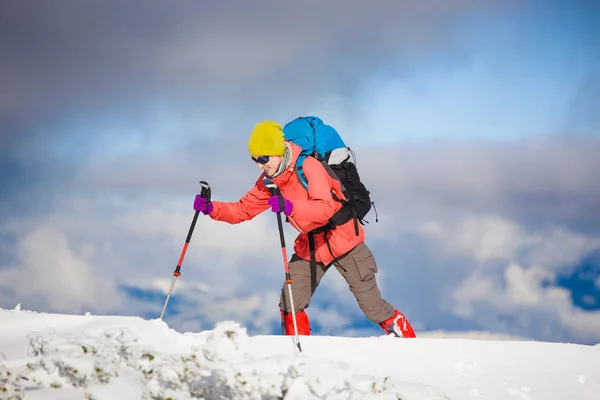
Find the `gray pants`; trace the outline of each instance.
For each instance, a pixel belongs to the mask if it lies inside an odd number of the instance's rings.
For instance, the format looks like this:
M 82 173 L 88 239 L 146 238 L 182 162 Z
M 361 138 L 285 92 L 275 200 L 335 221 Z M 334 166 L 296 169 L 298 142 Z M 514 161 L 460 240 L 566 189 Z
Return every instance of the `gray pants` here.
M 361 310 L 370 321 L 377 323 L 384 321 L 394 315 L 394 307 L 382 298 L 376 280 L 375 275 L 378 270 L 374 256 L 366 244 L 361 243 L 331 266 L 334 265 L 347 282 L 351 291 L 354 295 Z M 293 281 L 292 288 L 294 303 L 294 309 L 296 313 L 307 308 L 314 292 L 311 288 L 311 274 L 310 261 L 301 258 L 294 254 L 289 263 L 290 274 Z M 282 311 L 291 312 L 288 288 L 284 283 L 279 306 Z M 318 262 L 315 277 L 316 283 L 315 288 L 330 267 Z

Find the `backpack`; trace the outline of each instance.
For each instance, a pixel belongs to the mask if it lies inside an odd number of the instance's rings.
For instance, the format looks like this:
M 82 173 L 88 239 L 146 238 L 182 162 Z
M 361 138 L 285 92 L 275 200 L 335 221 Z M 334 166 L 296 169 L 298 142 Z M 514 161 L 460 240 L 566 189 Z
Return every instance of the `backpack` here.
M 308 182 L 303 170 L 303 162 L 308 157 L 313 157 L 320 161 L 332 178 L 340 181 L 343 193 L 347 200 L 343 200 L 332 194 L 335 200 L 342 202 L 344 206 L 331 218 L 328 227 L 333 228 L 354 218 L 356 234 L 358 234 L 357 220 L 364 225 L 364 218 L 370 210 L 372 205 L 369 192 L 361 181 L 356 165 L 354 154 L 350 148 L 346 146 L 338 132 L 331 126 L 324 123 L 320 118 L 313 116 L 295 118 L 283 127 L 284 139 L 296 144 L 303 149 L 296 162 L 296 173 L 299 180 L 306 190 L 308 187 Z

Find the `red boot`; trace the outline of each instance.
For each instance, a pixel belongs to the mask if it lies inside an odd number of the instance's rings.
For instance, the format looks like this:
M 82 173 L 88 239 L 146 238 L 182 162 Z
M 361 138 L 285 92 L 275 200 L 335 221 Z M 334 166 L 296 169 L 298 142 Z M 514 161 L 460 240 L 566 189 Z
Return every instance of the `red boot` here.
M 296 322 L 299 335 L 310 335 L 310 326 L 307 314 L 302 310 L 296 314 Z M 282 324 L 282 334 L 287 335 L 295 335 L 294 329 L 293 314 L 285 312 L 281 311 Z
M 378 324 L 389 335 L 393 334 L 397 337 L 410 338 L 417 338 L 409 322 L 404 315 L 397 310 L 395 310 L 395 314 L 391 317 L 384 321 Z

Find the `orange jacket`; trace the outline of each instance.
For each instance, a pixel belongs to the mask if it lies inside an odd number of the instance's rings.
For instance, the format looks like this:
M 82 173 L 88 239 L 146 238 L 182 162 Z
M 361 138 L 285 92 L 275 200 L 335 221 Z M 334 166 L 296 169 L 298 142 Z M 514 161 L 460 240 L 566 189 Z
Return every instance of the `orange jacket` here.
M 331 178 L 320 162 L 311 157 L 307 157 L 302 165 L 308 181 L 308 191 L 304 188 L 296 176 L 295 167 L 301 148 L 291 142 L 287 142 L 292 150 L 292 156 L 289 165 L 282 173 L 271 180 L 280 190 L 282 195 L 293 203 L 292 213 L 287 219 L 290 224 L 300 232 L 294 243 L 294 251 L 301 258 L 310 260 L 310 253 L 307 232 L 326 224 L 333 214 L 341 208 L 341 203 L 332 198 L 332 191 L 340 198 L 344 199 L 339 181 Z M 271 195 L 264 183 L 264 171 L 252 188 L 238 202 L 212 202 L 214 208 L 210 215 L 212 219 L 235 224 L 250 220 L 262 212 L 270 208 L 267 202 Z M 355 233 L 354 221 L 351 220 L 326 234 L 332 252 L 328 248 L 323 234 L 314 234 L 315 244 L 316 261 L 328 265 L 336 258 L 348 252 L 364 240 L 364 228 L 359 224 L 359 236 Z

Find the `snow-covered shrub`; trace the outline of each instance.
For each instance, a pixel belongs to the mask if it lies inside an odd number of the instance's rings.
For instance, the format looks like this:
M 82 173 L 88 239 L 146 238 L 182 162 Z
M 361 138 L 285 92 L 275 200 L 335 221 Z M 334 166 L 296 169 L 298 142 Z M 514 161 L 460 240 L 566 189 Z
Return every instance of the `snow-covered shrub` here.
M 20 400 L 27 390 L 42 388 L 79 388 L 85 391 L 87 398 L 101 400 L 101 394 L 105 392 L 101 387 L 126 376 L 136 382 L 142 399 L 163 400 L 170 399 L 279 399 L 283 398 L 282 385 L 286 372 L 283 367 L 280 373 L 260 371 L 260 365 L 249 360 L 245 350 L 248 338 L 245 330 L 234 322 L 219 323 L 209 335 L 204 345 L 192 349 L 191 354 L 175 355 L 165 355 L 137 344 L 137 340 L 127 329 L 115 329 L 106 331 L 99 335 L 74 335 L 64 338 L 58 337 L 50 330 L 31 334 L 28 338 L 30 342 L 29 354 L 34 357 L 33 361 L 20 368 L 10 370 L 6 368 L 0 369 L 0 390 L 4 393 L 0 397 Z M 108 392 L 105 398 L 112 396 Z
M 20 377 L 12 371 L 6 367 L 0 364 L 0 399 L 13 400 L 20 400 L 24 398 L 23 389 L 19 382 Z
M 313 360 L 304 355 L 296 358 L 292 355 L 254 359 L 248 350 L 249 338 L 244 328 L 233 322 L 221 322 L 205 336 L 205 340 L 187 354 L 170 354 L 138 344 L 138 338 L 125 328 L 107 330 L 97 334 L 74 334 L 62 338 L 50 330 L 29 334 L 31 361 L 25 365 L 10 370 L 6 368 L 0 369 L 0 399 L 22 400 L 30 390 L 78 390 L 89 400 L 103 400 L 114 399 L 116 394 L 122 399 L 166 400 L 216 399 L 256 400 L 303 399 L 360 399 L 372 397 L 396 399 L 388 389 L 393 386 L 390 381 L 365 377 L 357 377 L 349 370 L 338 364 Z

